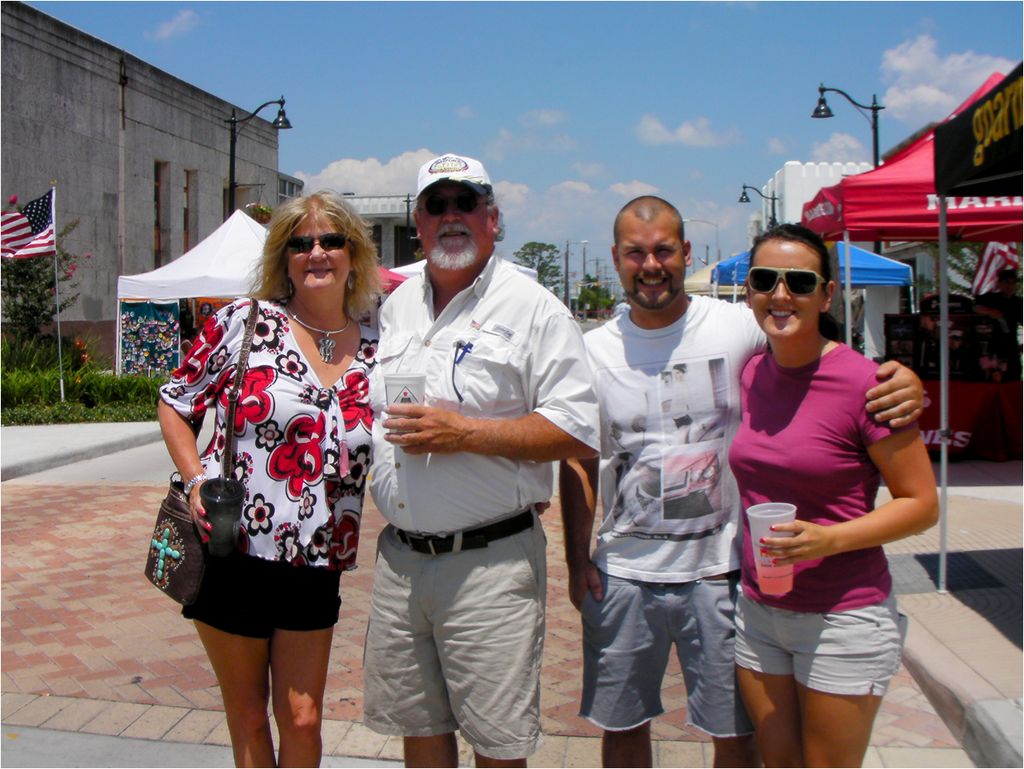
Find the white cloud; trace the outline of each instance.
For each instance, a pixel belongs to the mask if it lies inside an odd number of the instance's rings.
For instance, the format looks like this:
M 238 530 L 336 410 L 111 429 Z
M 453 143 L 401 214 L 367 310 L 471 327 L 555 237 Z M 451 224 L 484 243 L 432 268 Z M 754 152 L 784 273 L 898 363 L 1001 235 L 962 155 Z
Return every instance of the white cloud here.
M 542 151 L 567 152 L 576 150 L 576 141 L 566 134 L 548 134 L 531 132 L 521 133 L 515 133 L 505 128 L 501 128 L 496 138 L 485 147 L 487 157 L 497 160 L 502 160 L 509 155 L 520 153 L 530 153 Z
M 770 153 L 777 155 L 783 155 L 788 152 L 785 141 L 783 139 L 776 137 L 770 137 L 768 140 L 768 149 Z
M 565 122 L 566 116 L 564 111 L 553 109 L 536 109 L 523 114 L 520 118 L 520 122 L 526 126 L 551 126 L 560 124 Z
M 578 161 L 572 164 L 572 169 L 578 172 L 583 178 L 594 178 L 604 175 L 606 171 L 606 167 L 601 162 L 588 162 Z
M 475 111 L 468 105 L 464 105 L 457 108 L 455 111 L 456 116 L 462 119 L 471 119 L 476 117 Z
M 609 190 L 627 200 L 643 195 L 653 195 L 659 193 L 659 188 L 645 182 L 634 180 L 629 182 L 620 182 L 609 186 Z
M 594 188 L 585 182 L 572 180 L 568 180 L 557 184 L 549 188 L 549 193 L 557 195 L 575 195 L 579 194 L 586 195 L 594 194 Z
M 499 206 L 503 212 L 514 212 L 520 210 L 524 206 L 528 199 L 531 191 L 528 185 L 520 183 L 501 181 L 496 181 L 493 186 L 496 199 Z
M 945 118 L 993 72 L 1008 73 L 1016 65 L 1016 61 L 968 51 L 941 56 L 935 39 L 929 35 L 923 34 L 884 52 L 881 68 L 883 81 L 889 85 L 881 100 L 885 108 L 884 117 L 891 116 L 915 127 Z
M 814 145 L 811 154 L 811 160 L 815 162 L 870 162 L 871 158 L 869 150 L 854 136 L 844 133 L 833 133 L 826 142 Z
M 167 40 L 185 33 L 196 27 L 199 23 L 200 19 L 198 14 L 190 8 L 179 12 L 173 19 L 160 23 L 153 32 L 146 32 L 145 35 L 148 39 L 163 40 Z
M 305 183 L 304 191 L 307 195 L 321 189 L 332 189 L 338 192 L 353 192 L 359 195 L 401 194 L 405 192 L 414 192 L 417 173 L 421 165 L 436 156 L 435 152 L 424 148 L 403 153 L 382 163 L 377 158 L 357 159 L 346 158 L 334 161 L 316 173 L 297 171 L 294 175 Z
M 642 143 L 654 145 L 677 143 L 692 147 L 720 147 L 735 143 L 738 139 L 738 132 L 734 128 L 718 133 L 713 130 L 709 120 L 703 116 L 691 121 L 685 121 L 673 130 L 669 130 L 658 118 L 650 114 L 644 114 L 635 128 L 635 133 Z

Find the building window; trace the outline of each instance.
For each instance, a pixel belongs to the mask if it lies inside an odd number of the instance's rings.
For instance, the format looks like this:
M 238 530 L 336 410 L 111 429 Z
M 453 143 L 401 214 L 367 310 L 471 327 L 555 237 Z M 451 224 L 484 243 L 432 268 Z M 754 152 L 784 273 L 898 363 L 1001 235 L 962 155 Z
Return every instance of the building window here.
M 185 170 L 184 175 L 183 216 L 183 252 L 189 251 L 196 243 L 196 234 L 197 230 L 196 221 L 196 195 L 197 191 L 196 178 L 197 172 L 193 170 Z
M 394 227 L 395 249 L 395 265 L 400 266 L 410 264 L 416 260 L 415 256 L 416 252 L 420 247 L 420 242 L 415 238 L 416 232 L 415 227 L 406 227 L 403 225 L 398 225 Z
M 299 195 L 301 191 L 299 184 L 289 179 L 278 178 L 278 203 L 284 202 Z
M 169 229 L 170 223 L 167 208 L 168 199 L 167 180 L 169 163 L 156 160 L 153 173 L 154 181 L 153 203 L 154 207 L 153 254 L 153 262 L 154 268 L 160 267 L 168 261 L 169 243 Z

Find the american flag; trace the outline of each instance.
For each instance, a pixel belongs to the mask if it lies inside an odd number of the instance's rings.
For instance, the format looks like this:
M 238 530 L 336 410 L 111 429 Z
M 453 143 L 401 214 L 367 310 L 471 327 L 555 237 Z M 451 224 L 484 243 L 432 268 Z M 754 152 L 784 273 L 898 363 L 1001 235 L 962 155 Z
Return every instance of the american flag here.
M 1009 243 L 990 242 L 979 260 L 972 285 L 972 292 L 976 297 L 995 290 L 997 286 L 998 274 L 1003 269 L 1019 269 L 1019 257 L 1016 244 Z
M 45 195 L 31 201 L 24 206 L 20 212 L 2 212 L 0 223 L 0 256 L 14 258 L 54 255 L 56 250 L 53 203 L 54 191 L 52 187 Z

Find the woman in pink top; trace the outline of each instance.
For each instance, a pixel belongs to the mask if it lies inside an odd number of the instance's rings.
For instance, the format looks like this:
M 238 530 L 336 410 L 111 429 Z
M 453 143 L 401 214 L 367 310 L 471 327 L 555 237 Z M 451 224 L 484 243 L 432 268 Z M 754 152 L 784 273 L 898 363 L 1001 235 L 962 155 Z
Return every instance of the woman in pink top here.
M 780 225 L 759 236 L 752 247 L 747 300 L 769 341 L 771 351 L 751 358 L 742 375 L 742 423 L 730 450 L 730 462 L 739 486 L 743 508 L 767 501 L 793 503 L 797 508 L 797 521 L 773 527 L 794 536 L 765 538 L 752 544 L 746 519 L 742 566 L 742 593 L 737 610 L 737 677 L 746 708 L 754 722 L 765 766 L 860 766 L 882 695 L 899 665 L 905 618 L 897 612 L 882 544 L 928 529 L 937 519 L 936 481 L 916 424 L 898 431 L 874 421 L 866 412 L 863 394 L 873 382 L 877 365 L 835 340 L 835 325 L 827 315 L 834 291 L 828 252 L 818 235 L 797 225 Z M 794 564 L 793 590 L 783 595 L 769 595 L 758 589 L 753 548 L 779 565 Z M 884 479 L 893 500 L 875 507 L 880 479 Z

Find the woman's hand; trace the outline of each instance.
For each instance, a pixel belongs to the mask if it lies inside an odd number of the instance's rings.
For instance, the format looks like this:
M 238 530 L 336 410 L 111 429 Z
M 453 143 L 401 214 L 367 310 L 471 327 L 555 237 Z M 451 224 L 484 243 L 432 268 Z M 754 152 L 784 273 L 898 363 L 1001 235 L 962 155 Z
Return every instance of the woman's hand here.
M 198 483 L 190 490 L 189 497 L 189 505 L 193 521 L 197 528 L 201 540 L 204 544 L 209 542 L 210 537 L 208 532 L 212 532 L 212 524 L 207 520 L 205 509 L 203 508 L 199 489 L 205 481 Z
M 838 550 L 835 544 L 833 526 L 824 526 L 801 520 L 796 520 L 789 523 L 777 524 L 772 527 L 772 531 L 777 532 L 793 531 L 794 535 L 790 537 L 767 537 L 762 539 L 760 543 L 754 543 L 757 552 L 772 559 L 772 565 L 779 566 L 794 564 L 801 561 L 816 560 L 835 554 Z

